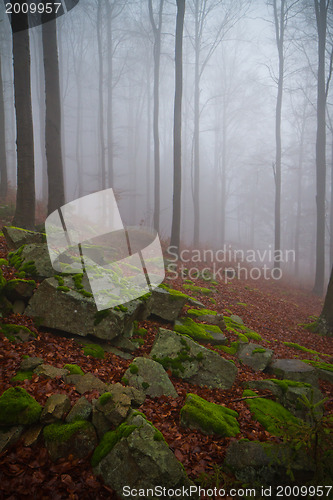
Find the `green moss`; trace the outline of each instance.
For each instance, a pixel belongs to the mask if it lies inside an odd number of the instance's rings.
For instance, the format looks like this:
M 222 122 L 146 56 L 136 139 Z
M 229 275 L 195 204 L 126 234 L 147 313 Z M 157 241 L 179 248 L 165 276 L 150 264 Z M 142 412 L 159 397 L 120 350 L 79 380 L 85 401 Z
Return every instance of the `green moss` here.
M 100 396 L 98 400 L 101 405 L 104 405 L 108 403 L 113 397 L 111 393 L 110 392 L 106 392 Z
M 140 328 L 136 329 L 134 333 L 137 335 L 142 336 L 142 337 L 146 335 L 147 333 L 147 329 L 142 327 L 143 328 Z
M 175 324 L 174 330 L 179 333 L 188 335 L 190 337 L 195 340 L 209 340 L 213 338 L 210 332 L 222 333 L 221 329 L 215 325 L 209 325 L 201 324 L 197 323 L 190 318 L 181 318 L 182 324 L 180 325 Z
M 23 283 L 26 284 L 36 287 L 36 283 L 34 280 L 18 279 L 17 278 L 7 281 L 5 289 L 5 291 L 9 291 L 13 290 L 16 286 Z
M 27 380 L 31 380 L 33 373 L 33 371 L 18 371 L 16 375 L 15 376 L 11 378 L 11 382 L 22 381 Z
M 323 353 L 321 353 L 315 350 L 309 349 L 296 343 L 290 342 L 283 342 L 283 344 L 289 347 L 291 347 L 298 350 L 320 356 L 326 356 L 328 357 L 331 356 Z
M 87 297 L 93 297 L 93 294 L 92 293 L 87 291 L 83 289 L 79 290 L 79 292 L 82 296 Z
M 104 350 L 99 345 L 95 344 L 87 344 L 83 349 L 84 354 L 88 356 L 89 355 L 99 359 L 103 359 L 104 357 Z
M 55 275 L 54 277 L 57 281 L 59 286 L 64 286 L 64 280 L 63 276 L 59 275 Z
M 145 390 L 149 388 L 150 384 L 144 381 L 143 383 L 142 381 L 142 385 L 141 383 L 143 389 Z
M 265 353 L 266 351 L 266 349 L 262 348 L 255 348 L 252 352 L 252 354 L 259 353 Z
M 207 288 L 193 285 L 189 284 L 186 284 L 182 286 L 184 289 L 189 290 L 194 292 L 199 293 L 206 295 L 208 295 L 212 294 L 212 290 Z
M 178 377 L 182 373 L 184 372 L 184 368 L 183 363 L 187 361 L 201 361 L 204 357 L 203 352 L 199 353 L 196 357 L 188 355 L 190 348 L 185 339 L 181 339 L 183 347 L 177 354 L 176 358 L 171 358 L 167 356 L 159 359 L 156 355 L 153 355 L 153 359 L 158 362 L 163 366 L 165 370 L 171 369 L 173 375 Z
M 239 425 L 237 421 L 238 413 L 226 407 L 209 402 L 194 394 L 188 393 L 186 399 L 185 404 L 180 413 L 182 421 L 189 426 L 197 424 L 203 431 L 209 434 L 215 434 L 228 437 L 236 436 L 240 431 Z
M 159 288 L 166 290 L 170 295 L 171 300 L 173 298 L 175 299 L 180 298 L 189 299 L 190 297 L 182 292 L 177 290 L 175 290 L 162 283 L 162 284 L 159 285 Z
M 44 439 L 47 441 L 65 442 L 69 440 L 73 434 L 81 430 L 83 430 L 93 425 L 87 421 L 83 420 L 75 420 L 74 422 L 66 424 L 60 422 L 52 424 L 46 426 L 43 431 Z
M 137 427 L 136 425 L 129 425 L 124 422 L 119 426 L 116 430 L 107 432 L 102 438 L 99 444 L 96 448 L 93 454 L 91 462 L 92 467 L 96 467 L 101 460 L 106 456 L 121 439 L 130 435 Z
M 240 342 L 238 341 L 234 341 L 236 342 L 231 342 L 230 346 L 220 346 L 219 348 L 225 352 L 229 354 L 234 355 L 236 354 L 239 348 Z
M 238 335 L 240 341 L 248 342 L 248 338 L 256 341 L 261 341 L 263 340 L 261 336 L 261 335 L 242 324 L 227 316 L 224 316 L 224 321 L 226 325 L 227 330 L 237 335 Z M 230 312 L 232 311 L 227 311 Z
M 69 370 L 70 374 L 73 375 L 73 374 L 84 375 L 84 373 L 82 369 L 78 365 L 74 364 L 65 364 L 63 368 Z
M 138 366 L 132 363 L 132 364 L 129 365 L 130 373 L 133 374 L 137 374 L 139 370 Z
M 110 311 L 107 309 L 103 309 L 105 310 L 98 311 L 95 313 L 94 318 L 94 326 L 96 326 L 101 323 L 103 319 L 107 318 L 110 314 Z
M 158 442 L 161 441 L 165 441 L 163 434 L 159 431 L 158 430 L 154 433 L 153 440 Z
M 56 289 L 57 291 L 61 291 L 66 293 L 70 291 L 70 288 L 66 286 L 58 286 Z
M 119 311 L 126 312 L 128 311 L 128 308 L 122 304 L 119 305 L 114 307 L 114 309 Z
M 281 379 L 269 379 L 267 380 L 271 381 L 280 387 L 284 394 L 285 393 L 286 393 L 288 389 L 288 387 L 312 387 L 311 384 L 296 381 L 285 379 L 279 380 Z
M 139 301 L 140 300 L 144 302 L 148 301 L 151 296 L 151 292 L 149 292 L 139 297 Z
M 16 335 L 20 335 L 18 334 L 22 331 L 36 338 L 36 334 L 26 327 L 21 325 L 7 324 L 3 324 L 2 326 L 1 324 L 1 329 L 5 335 L 8 339 L 15 342 L 16 340 L 15 334 Z
M 14 387 L 6 390 L 0 398 L 0 425 L 29 425 L 38 422 L 42 409 L 41 405 L 24 389 L 20 387 Z
M 247 399 L 246 402 L 254 416 L 255 419 L 258 420 L 269 433 L 275 436 L 281 436 L 283 433 L 282 429 L 287 423 L 294 424 L 299 424 L 300 420 L 298 419 L 290 412 L 280 404 L 271 400 L 263 398 L 257 398 L 253 399 Z M 248 389 L 243 392 L 243 397 L 254 396 L 258 395 L 254 392 Z
M 78 290 L 80 290 L 84 288 L 82 284 L 83 274 L 81 273 L 79 273 L 72 276 L 72 277 L 74 284 L 75 288 Z
M 199 317 L 205 315 L 212 315 L 214 316 L 218 314 L 216 311 L 207 309 L 188 309 L 187 313 L 192 316 Z
M 326 363 L 310 360 L 302 360 L 302 361 L 315 367 L 315 368 L 324 370 L 328 371 L 333 372 L 333 364 Z
M 129 382 L 128 378 L 127 378 L 123 376 L 121 380 L 121 381 L 126 387 L 129 383 Z

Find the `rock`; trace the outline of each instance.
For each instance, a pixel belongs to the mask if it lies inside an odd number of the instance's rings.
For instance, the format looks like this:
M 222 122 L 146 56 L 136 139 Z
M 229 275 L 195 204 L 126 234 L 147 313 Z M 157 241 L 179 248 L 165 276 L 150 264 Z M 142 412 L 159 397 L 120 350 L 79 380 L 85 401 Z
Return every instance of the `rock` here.
M 43 409 L 40 419 L 41 423 L 50 424 L 63 419 L 64 415 L 68 413 L 71 407 L 70 399 L 67 395 L 63 394 L 54 394 L 49 396 Z
M 250 343 L 241 345 L 237 354 L 238 358 L 246 365 L 251 367 L 255 371 L 263 371 L 268 366 L 272 359 L 274 354 L 272 350 L 264 348 L 258 344 Z
M 20 387 L 11 387 L 2 394 L 0 398 L 0 426 L 23 425 L 30 425 L 38 422 L 42 411 L 41 405 L 24 389 Z
M 175 321 L 174 329 L 176 332 L 190 336 L 194 340 L 203 343 L 215 345 L 224 345 L 228 343 L 227 339 L 222 333 L 221 329 L 216 325 L 209 325 L 202 323 L 198 323 L 194 321 L 191 318 L 187 317 Z
M 11 446 L 17 442 L 21 435 L 24 428 L 21 424 L 20 426 L 14 426 L 9 428 L 1 429 L 0 430 L 0 454 Z
M 74 289 L 70 289 L 67 293 L 56 289 L 59 287 L 58 282 L 54 277 L 43 281 L 31 299 L 25 313 L 31 317 L 36 317 L 40 318 L 40 325 L 56 329 L 82 336 L 92 335 L 101 339 L 110 340 L 118 336 L 128 336 L 132 334 L 133 321 L 140 315 L 141 309 L 141 301 L 133 301 L 127 304 L 126 311 L 114 308 L 100 311 L 98 312 L 93 298 L 84 296 Z M 72 285 L 72 278 L 64 278 L 64 286 Z
M 43 364 L 43 359 L 38 357 L 30 357 L 23 359 L 20 365 L 20 371 L 32 371 L 37 367 L 42 364 Z
M 258 483 L 266 486 L 286 484 L 290 484 L 290 476 L 287 474 L 290 467 L 295 477 L 295 481 L 299 480 L 302 484 L 310 480 L 313 475 L 314 465 L 308 455 L 304 451 L 300 450 L 296 452 L 285 445 L 281 444 L 263 443 L 255 441 L 233 441 L 230 445 L 227 450 L 224 464 L 233 471 L 237 479 L 243 483 L 254 484 Z
M 78 459 L 85 459 L 93 450 L 97 444 L 97 438 L 95 430 L 92 424 L 84 420 L 78 420 L 68 424 L 58 423 L 51 424 L 45 427 L 43 432 L 45 441 L 45 445 L 52 461 L 56 461 L 60 458 L 66 458 L 71 455 Z
M 128 386 L 126 387 L 119 383 L 109 385 L 108 388 L 109 392 L 111 392 L 114 401 L 118 401 L 122 396 L 124 394 L 130 398 L 131 403 L 131 407 L 136 408 L 140 407 L 144 402 L 146 398 L 144 393 L 141 389 L 137 390 L 136 388 Z
M 189 297 L 187 301 L 187 303 L 194 307 L 201 308 L 205 308 L 206 306 L 199 301 L 191 297 Z
M 225 321 L 224 323 L 223 315 L 218 313 L 214 314 L 212 314 L 214 311 L 210 314 L 207 310 L 201 311 L 190 309 L 186 312 L 189 316 L 198 318 L 201 322 L 207 323 L 213 325 L 217 325 L 221 330 L 225 330 L 226 328 Z
M 332 385 L 333 383 L 333 372 L 323 369 L 319 368 L 321 369 L 318 369 L 318 375 L 319 379 L 330 382 Z
M 244 325 L 243 319 L 240 316 L 236 315 L 231 315 L 230 318 L 232 321 L 241 325 Z
M 290 380 L 266 379 L 267 380 L 250 381 L 245 384 L 248 387 L 252 389 L 265 390 L 270 390 L 277 398 L 279 403 L 282 405 L 297 417 L 307 421 L 312 424 L 312 419 L 307 407 L 302 402 L 302 397 L 305 396 L 310 401 L 315 404 L 323 399 L 323 396 L 319 389 L 304 383 Z M 315 409 L 316 416 L 320 417 L 324 411 L 320 406 Z
M 42 433 L 43 425 L 39 424 L 35 424 L 27 429 L 24 433 L 23 438 L 23 442 L 24 446 L 29 447 L 35 445 L 38 441 L 41 434 Z
M 108 386 L 103 382 L 99 379 L 90 373 L 86 373 L 85 375 L 78 375 L 76 374 L 72 375 L 68 375 L 64 377 L 64 382 L 67 384 L 74 384 L 76 391 L 82 394 L 89 391 L 96 390 L 103 393 L 108 391 Z
M 33 294 L 34 289 L 36 288 L 36 284 L 34 280 L 26 280 L 16 279 L 7 283 L 5 291 L 7 298 L 12 301 L 23 301 L 25 305 L 25 303 Z
M 192 384 L 213 388 L 228 389 L 232 387 L 237 374 L 237 368 L 233 363 L 224 359 L 217 353 L 205 348 L 186 336 L 172 331 L 160 328 L 153 345 L 150 355 L 151 358 L 161 363 L 165 369 L 170 369 L 174 375 Z
M 31 276 L 40 279 L 48 278 L 57 274 L 57 273 L 53 268 L 50 259 L 47 244 L 28 244 L 16 251 L 16 256 L 19 257 L 15 262 L 15 256 L 10 258 L 10 261 L 18 271 L 24 271 Z
M 92 405 L 83 395 L 74 405 L 69 412 L 65 419 L 66 423 L 70 423 L 76 420 L 88 420 L 92 412 Z
M 58 377 L 63 377 L 69 373 L 69 370 L 55 367 L 51 365 L 45 364 L 40 364 L 34 369 L 34 373 L 35 373 L 40 376 L 44 376 L 52 379 Z
M 30 231 L 12 226 L 3 226 L 2 230 L 6 240 L 8 248 L 11 250 L 15 250 L 19 248 L 23 245 L 30 244 L 40 244 L 45 243 L 46 235 L 39 232 Z
M 237 421 L 238 413 L 226 407 L 206 401 L 206 400 L 194 394 L 189 393 L 186 397 L 185 403 L 180 413 L 182 425 L 191 429 L 197 429 L 204 434 L 211 435 L 217 435 L 225 437 L 232 437 L 237 435 L 240 431 L 240 429 Z
M 169 291 L 162 288 L 156 287 L 152 292 L 148 305 L 148 309 L 150 314 L 171 322 L 175 320 L 179 316 L 181 311 L 188 299 L 186 295 L 176 291 L 172 290 Z
M 274 373 L 278 378 L 298 381 L 308 383 L 312 385 L 318 386 L 318 374 L 316 369 L 298 359 L 276 359 L 269 365 L 268 370 L 270 373 Z
M 125 373 L 124 378 L 128 380 L 128 384 L 144 392 L 144 394 L 154 397 L 158 397 L 163 395 L 175 397 L 179 396 L 162 365 L 151 359 L 142 357 L 136 357 L 133 361 Z
M 21 300 L 16 300 L 13 304 L 13 313 L 16 314 L 23 314 L 26 307 L 25 303 Z
M 120 425 L 125 420 L 129 413 L 131 408 L 131 398 L 127 395 L 123 393 L 122 396 L 114 400 L 113 396 L 111 392 L 106 392 L 96 401 L 93 410 L 92 422 L 97 431 L 97 433 L 100 438 L 108 431 Z
M 144 488 L 144 490 L 158 486 L 168 489 L 188 488 L 194 485 L 188 478 L 182 466 L 177 460 L 159 432 L 141 415 L 135 415 L 128 418 L 125 424 L 116 430 L 115 434 L 107 433 L 95 451 L 92 460 L 94 474 L 102 477 L 106 485 L 115 490 L 120 499 L 130 498 L 127 491 Z M 157 500 L 158 496 L 149 494 L 150 499 Z M 191 498 L 199 499 L 195 493 Z M 113 437 L 115 443 L 113 447 L 111 442 Z

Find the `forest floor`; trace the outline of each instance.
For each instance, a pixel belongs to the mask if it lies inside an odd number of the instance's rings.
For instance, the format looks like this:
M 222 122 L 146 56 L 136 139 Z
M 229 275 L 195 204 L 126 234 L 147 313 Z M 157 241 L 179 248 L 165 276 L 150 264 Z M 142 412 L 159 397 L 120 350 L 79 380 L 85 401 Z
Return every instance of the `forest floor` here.
M 246 403 L 242 398 L 244 381 L 272 378 L 268 374 L 256 372 L 240 363 L 237 357 L 227 354 L 209 345 L 227 359 L 233 359 L 238 369 L 238 377 L 230 390 L 221 390 L 196 387 L 170 376 L 179 396 L 175 399 L 169 397 L 147 398 L 140 409 L 163 434 L 171 449 L 182 463 L 191 479 L 209 482 L 209 475 L 216 479 L 220 470 L 220 486 L 234 480 L 219 469 L 223 462 L 226 450 L 231 440 L 243 438 L 262 441 L 277 441 L 252 416 Z M 263 339 L 262 346 L 274 350 L 275 358 L 315 359 L 314 355 L 286 346 L 283 342 L 292 342 L 331 356 L 324 359 L 331 364 L 333 360 L 333 340 L 311 332 L 299 325 L 312 322 L 311 316 L 320 314 L 323 301 L 306 290 L 281 283 L 263 280 L 249 281 L 234 279 L 227 284 L 219 282 L 213 295 L 214 304 L 209 296 L 197 292 L 194 296 L 208 308 L 227 315 L 236 314 L 243 318 L 244 324 L 260 334 Z M 15 384 L 25 388 L 42 406 L 52 393 L 66 393 L 73 404 L 80 396 L 71 385 L 67 385 L 60 379 L 44 379 L 36 375 L 30 380 L 12 383 L 11 379 L 18 371 L 23 355 L 42 357 L 45 362 L 61 368 L 67 363 L 77 364 L 86 372 L 91 372 L 107 383 L 118 383 L 131 362 L 107 352 L 103 360 L 84 355 L 81 347 L 73 339 L 36 327 L 31 319 L 23 315 L 13 314 L 1 320 L 5 323 L 21 324 L 27 326 L 38 335 L 34 340 L 19 344 L 13 344 L 0 332 L 0 394 Z M 89 460 L 76 460 L 71 458 L 52 463 L 42 443 L 32 447 L 24 447 L 21 441 L 0 456 L 0 497 L 13 500 L 28 499 L 115 499 L 112 491 L 93 475 Z M 199 432 L 180 427 L 180 412 L 188 392 L 195 393 L 210 401 L 228 406 L 239 413 L 240 434 L 235 438 L 224 438 L 204 435 Z M 144 344 L 135 352 L 135 356 L 142 356 L 149 353 L 159 327 L 172 328 L 171 323 L 146 320 L 138 325 L 147 328 Z M 320 389 L 326 398 L 325 412 L 333 414 L 332 384 L 320 380 Z M 6 257 L 7 251 L 4 239 L 0 237 L 0 257 Z M 189 293 L 182 288 L 183 280 L 168 281 L 174 288 Z M 95 391 L 84 395 L 90 400 L 98 395 Z M 204 280 L 197 280 L 195 284 L 204 287 L 208 285 Z M 229 340 L 237 340 L 233 335 L 228 333 Z

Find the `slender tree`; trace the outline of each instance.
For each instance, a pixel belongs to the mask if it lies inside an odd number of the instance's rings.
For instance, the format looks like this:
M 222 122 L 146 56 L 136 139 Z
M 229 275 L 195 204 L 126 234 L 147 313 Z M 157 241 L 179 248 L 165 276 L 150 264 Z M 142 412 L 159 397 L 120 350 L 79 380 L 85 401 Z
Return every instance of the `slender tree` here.
M 6 146 L 5 123 L 5 115 L 3 95 L 2 69 L 1 64 L 1 53 L 0 56 L 0 199 L 3 200 L 6 198 L 8 185 L 7 172 Z
M 30 57 L 28 16 L 21 12 L 12 17 L 13 43 L 14 92 L 16 116 L 17 148 L 17 184 L 16 207 L 13 224 L 19 227 L 30 229 L 34 229 L 35 215 L 35 184 L 34 161 L 33 120 L 32 115 L 31 92 L 30 65 Z
M 45 143 L 47 163 L 48 183 L 48 205 L 47 210 L 49 214 L 65 204 L 65 194 L 63 168 L 61 134 L 61 103 L 60 94 L 59 71 L 58 53 L 57 36 L 56 19 L 55 14 L 53 19 L 42 24 L 43 55 L 45 82 Z
M 333 267 L 332 270 L 330 279 L 325 299 L 324 306 L 318 321 L 318 328 L 321 333 L 328 336 L 333 336 Z
M 174 162 L 173 185 L 173 206 L 172 227 L 170 244 L 179 250 L 180 244 L 181 205 L 181 179 L 182 175 L 181 162 L 181 119 L 182 97 L 183 76 L 182 75 L 182 58 L 183 36 L 183 32 L 185 9 L 185 0 L 177 0 L 176 40 L 175 43 L 175 89 L 174 112 Z

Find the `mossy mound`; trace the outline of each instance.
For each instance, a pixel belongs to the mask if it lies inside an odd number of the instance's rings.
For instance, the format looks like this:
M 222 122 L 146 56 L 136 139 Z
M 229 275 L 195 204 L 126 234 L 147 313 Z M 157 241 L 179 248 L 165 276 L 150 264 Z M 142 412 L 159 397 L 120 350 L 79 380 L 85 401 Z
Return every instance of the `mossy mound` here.
M 30 425 L 39 421 L 42 410 L 41 405 L 24 389 L 20 387 L 13 387 L 5 391 L 0 398 L 0 425 L 8 426 L 9 425 Z
M 264 428 L 271 434 L 275 436 L 280 436 L 284 434 L 284 430 L 288 424 L 299 424 L 302 422 L 289 411 L 280 404 L 274 401 L 264 398 L 256 398 L 254 399 L 247 399 L 246 401 L 255 419 L 259 421 Z M 255 392 L 247 389 L 243 393 L 243 397 L 258 396 Z
M 189 284 L 186 284 L 182 286 L 184 289 L 192 291 L 198 293 L 206 295 L 210 295 L 214 292 L 211 289 L 204 287 L 197 286 Z
M 27 380 L 31 380 L 33 373 L 33 371 L 32 370 L 24 371 L 21 370 L 16 373 L 16 375 L 11 378 L 11 382 L 17 382 Z
M 195 309 L 191 308 L 193 309 L 188 309 L 187 314 L 191 315 L 189 316 L 199 317 L 203 316 L 210 315 L 216 316 L 218 314 L 216 311 L 208 309 L 202 308 L 204 309 Z
M 30 330 L 30 329 L 25 326 L 12 324 L 2 324 L 4 325 L 0 325 L 0 329 L 4 334 L 6 338 L 12 342 L 22 341 L 26 340 L 30 336 L 36 338 L 36 334 Z
M 99 359 L 103 359 L 104 357 L 104 351 L 101 346 L 100 346 L 96 344 L 88 344 L 83 347 L 83 351 L 86 356 L 88 356 L 89 355 Z
M 84 375 L 84 373 L 80 366 L 79 366 L 75 364 L 65 364 L 63 368 L 69 370 L 70 375 L 74 375 L 75 374 L 80 375 Z
M 330 355 L 318 352 L 318 351 L 311 349 L 309 349 L 296 343 L 290 342 L 284 342 L 282 343 L 288 347 L 291 347 L 298 350 L 312 354 L 316 355 L 317 356 L 329 357 Z
M 138 427 L 135 425 L 129 425 L 125 422 L 119 426 L 116 430 L 107 432 L 103 437 L 94 452 L 91 461 L 92 467 L 96 467 L 98 464 L 113 448 L 123 437 L 127 437 Z
M 312 360 L 301 360 L 304 362 L 311 365 L 316 368 L 319 369 L 328 371 L 333 372 L 333 364 L 325 363 Z
M 173 289 L 162 283 L 158 287 L 163 289 L 167 291 L 170 295 L 172 299 L 172 297 L 177 298 L 184 298 L 189 299 L 190 297 L 182 292 L 178 290 Z
M 186 399 L 185 404 L 180 413 L 181 417 L 181 422 L 184 426 L 201 430 L 204 434 L 215 434 L 226 437 L 232 437 L 237 435 L 240 431 L 239 425 L 237 421 L 238 413 L 226 407 L 209 402 L 194 394 L 188 393 Z
M 261 335 L 247 327 L 243 324 L 235 320 L 236 316 L 225 316 L 223 317 L 227 330 L 228 331 L 237 335 L 240 341 L 246 342 L 250 339 L 256 341 L 263 341 Z
M 218 326 L 214 325 L 209 325 L 201 324 L 197 323 L 190 318 L 182 318 L 180 323 L 176 323 L 174 329 L 176 332 L 190 336 L 193 340 L 205 340 L 214 339 L 210 332 L 222 334 L 221 330 Z
M 285 379 L 279 380 L 281 379 L 268 379 L 268 381 L 270 381 L 274 383 L 281 388 L 281 389 L 284 394 L 287 392 L 289 387 L 312 387 L 311 384 Z
M 65 442 L 69 440 L 71 436 L 80 430 L 83 430 L 91 426 L 90 422 L 83 420 L 75 420 L 74 422 L 66 424 L 59 422 L 52 424 L 46 426 L 43 431 L 44 439 L 51 442 Z

